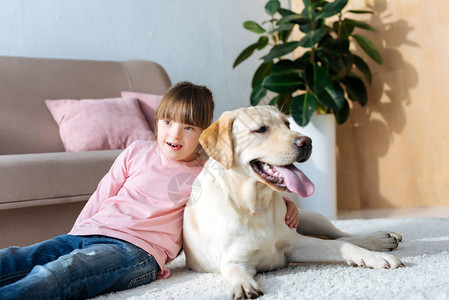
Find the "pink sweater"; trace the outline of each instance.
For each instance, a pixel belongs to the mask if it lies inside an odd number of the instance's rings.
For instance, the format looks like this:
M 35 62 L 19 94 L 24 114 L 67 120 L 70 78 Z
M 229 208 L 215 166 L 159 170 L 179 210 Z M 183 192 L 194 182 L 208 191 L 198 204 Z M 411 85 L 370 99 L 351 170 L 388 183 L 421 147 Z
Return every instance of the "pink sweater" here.
M 183 211 L 190 194 L 191 185 L 201 170 L 204 164 L 204 158 L 199 158 L 190 162 L 174 161 L 165 157 L 153 141 L 136 141 L 123 151 L 118 157 L 109 171 L 100 182 L 97 188 L 83 209 L 69 234 L 76 235 L 103 235 L 120 239 L 127 241 L 143 249 L 154 256 L 161 269 L 158 278 L 166 278 L 170 272 L 164 268 L 164 264 L 174 259 L 181 249 L 182 239 Z

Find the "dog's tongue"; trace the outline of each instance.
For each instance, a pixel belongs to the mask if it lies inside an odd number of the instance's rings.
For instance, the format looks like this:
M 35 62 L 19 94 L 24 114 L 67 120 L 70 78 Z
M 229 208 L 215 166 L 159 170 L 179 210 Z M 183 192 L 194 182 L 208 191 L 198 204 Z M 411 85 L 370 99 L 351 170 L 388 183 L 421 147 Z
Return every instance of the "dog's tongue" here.
M 283 175 L 286 186 L 291 191 L 299 194 L 303 197 L 307 197 L 313 194 L 315 189 L 314 185 L 306 175 L 292 164 L 287 166 L 275 166 L 276 169 Z

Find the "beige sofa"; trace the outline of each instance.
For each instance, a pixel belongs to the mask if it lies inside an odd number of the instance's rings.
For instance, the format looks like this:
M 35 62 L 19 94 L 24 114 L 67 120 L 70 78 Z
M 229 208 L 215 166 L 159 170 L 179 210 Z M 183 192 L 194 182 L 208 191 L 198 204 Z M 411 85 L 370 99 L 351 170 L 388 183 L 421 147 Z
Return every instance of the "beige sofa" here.
M 133 91 L 155 94 L 163 94 L 170 85 L 170 80 L 163 68 L 154 62 L 133 60 L 120 62 L 32 58 L 0 57 L 0 248 L 15 245 L 23 246 L 68 232 L 86 201 L 121 150 L 113 150 L 78 152 L 65 152 L 59 134 L 58 127 L 44 103 L 44 99 L 97 99 L 120 96 L 121 91 Z

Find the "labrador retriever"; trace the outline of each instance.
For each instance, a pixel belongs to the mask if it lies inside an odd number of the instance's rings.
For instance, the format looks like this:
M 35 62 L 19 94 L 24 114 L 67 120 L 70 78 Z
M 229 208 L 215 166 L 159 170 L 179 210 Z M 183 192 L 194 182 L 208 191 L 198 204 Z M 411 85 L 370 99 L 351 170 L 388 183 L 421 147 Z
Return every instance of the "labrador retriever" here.
M 352 266 L 359 266 L 377 269 L 396 268 L 403 266 L 402 262 L 393 255 L 372 250 L 391 250 L 397 247 L 402 237 L 397 233 L 381 232 L 363 236 L 354 236 L 339 230 L 326 218 L 319 214 L 300 210 L 300 224 L 296 231 L 285 224 L 286 206 L 281 196 L 281 192 L 295 192 L 306 198 L 314 192 L 314 184 L 292 163 L 305 161 L 311 156 L 312 144 L 311 139 L 289 129 L 289 124 L 285 116 L 277 109 L 271 106 L 258 106 L 238 109 L 224 114 L 201 134 L 200 142 L 210 157 L 194 183 L 192 193 L 184 213 L 183 239 L 187 266 L 197 272 L 219 272 L 232 283 L 232 295 L 234 299 L 256 298 L 263 294 L 261 287 L 254 279 L 255 272 L 273 270 L 287 266 L 290 262 L 330 262 L 343 261 Z M 310 236 L 326 236 L 332 239 L 321 239 Z

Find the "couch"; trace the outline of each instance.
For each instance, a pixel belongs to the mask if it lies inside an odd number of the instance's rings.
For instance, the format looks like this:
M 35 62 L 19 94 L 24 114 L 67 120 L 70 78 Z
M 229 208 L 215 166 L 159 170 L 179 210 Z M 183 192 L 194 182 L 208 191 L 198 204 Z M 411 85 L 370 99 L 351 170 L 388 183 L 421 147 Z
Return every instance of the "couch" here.
M 37 58 L 11 57 L 0 56 L 0 248 L 13 245 L 22 246 L 38 242 L 69 231 L 80 211 L 121 150 L 106 150 L 75 152 L 65 152 L 60 136 L 58 125 L 45 105 L 44 99 L 97 99 L 120 96 L 121 91 L 133 91 L 161 95 L 170 87 L 170 80 L 163 68 L 156 63 L 150 61 L 132 60 L 120 62 Z

